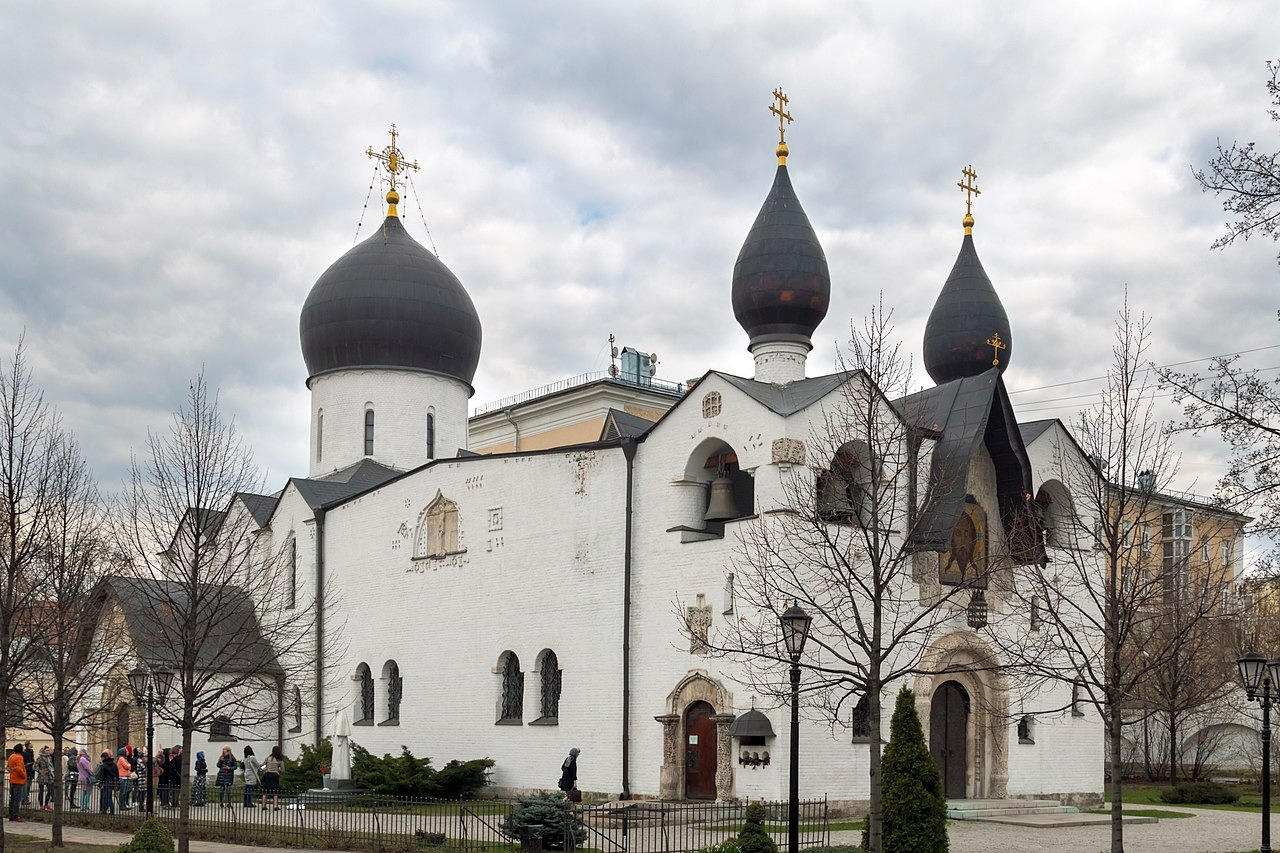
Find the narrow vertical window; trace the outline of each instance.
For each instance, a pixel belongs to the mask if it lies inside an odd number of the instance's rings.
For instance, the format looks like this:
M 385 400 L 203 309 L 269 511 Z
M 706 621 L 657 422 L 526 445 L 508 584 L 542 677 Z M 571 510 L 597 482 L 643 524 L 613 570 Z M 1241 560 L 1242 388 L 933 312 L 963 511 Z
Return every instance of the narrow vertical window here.
M 289 551 L 288 555 L 289 567 L 288 585 L 286 595 L 286 608 L 295 608 L 297 600 L 297 550 L 296 537 L 291 537 L 289 544 Z
M 435 422 L 434 413 L 428 412 L 426 416 L 426 456 L 429 460 L 435 458 Z
M 324 415 L 322 409 L 317 412 L 316 433 L 316 462 L 322 462 L 323 446 L 323 433 Z
M 374 449 L 374 410 L 371 408 L 366 410 L 365 414 L 364 431 L 364 453 L 367 457 L 373 455 Z

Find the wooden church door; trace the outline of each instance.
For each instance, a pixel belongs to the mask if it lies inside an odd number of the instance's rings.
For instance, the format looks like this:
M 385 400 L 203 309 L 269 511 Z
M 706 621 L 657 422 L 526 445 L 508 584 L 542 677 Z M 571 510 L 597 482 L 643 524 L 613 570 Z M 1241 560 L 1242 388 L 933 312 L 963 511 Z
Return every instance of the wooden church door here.
M 954 681 L 947 681 L 936 690 L 932 698 L 930 714 L 930 750 L 941 775 L 944 796 L 948 798 L 964 798 L 966 794 L 966 747 L 969 706 L 969 697 L 963 686 Z
M 685 716 L 686 750 L 685 794 L 687 799 L 715 799 L 716 793 L 715 779 L 717 759 L 715 723 L 710 719 L 715 710 L 707 703 L 700 701 L 690 705 Z

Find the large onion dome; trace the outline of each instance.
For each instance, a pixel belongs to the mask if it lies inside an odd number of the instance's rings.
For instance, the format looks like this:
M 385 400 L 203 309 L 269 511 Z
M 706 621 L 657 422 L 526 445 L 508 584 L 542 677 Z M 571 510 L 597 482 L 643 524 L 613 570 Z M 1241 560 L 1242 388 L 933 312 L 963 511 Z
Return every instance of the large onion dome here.
M 972 217 L 966 216 L 966 231 L 958 258 L 932 309 L 924 334 L 924 366 L 935 382 L 941 384 L 960 378 L 978 375 L 996 367 L 1002 372 L 1007 368 L 1012 351 L 1012 339 L 1008 316 L 977 255 L 972 236 Z
M 771 341 L 796 341 L 808 344 L 814 331 L 826 315 L 830 299 L 830 276 L 824 252 L 792 186 L 785 163 L 785 146 L 780 146 L 778 167 L 773 185 L 740 251 L 734 269 L 732 284 L 732 302 L 735 316 L 750 338 L 750 345 Z
M 418 370 L 455 378 L 470 386 L 477 366 L 483 337 L 480 321 L 471 299 L 456 276 L 441 261 L 409 235 L 397 215 L 392 214 L 377 232 L 344 254 L 319 277 L 304 304 L 300 319 L 301 346 L 309 377 L 337 370 L 359 368 L 394 368 Z

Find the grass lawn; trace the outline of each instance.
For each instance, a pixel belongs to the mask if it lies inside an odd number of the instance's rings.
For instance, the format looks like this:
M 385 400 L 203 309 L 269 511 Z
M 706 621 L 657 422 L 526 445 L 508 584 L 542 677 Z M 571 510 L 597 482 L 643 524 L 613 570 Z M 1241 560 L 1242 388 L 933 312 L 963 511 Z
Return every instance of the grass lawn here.
M 1192 818 L 1196 816 L 1192 813 L 1173 811 L 1162 809 L 1152 808 L 1154 809 L 1125 809 L 1124 814 L 1128 816 L 1147 817 L 1162 819 Z M 1109 815 L 1111 810 L 1104 808 L 1088 810 L 1090 814 Z
M 5 832 L 5 845 L 6 851 L 15 851 L 15 853 L 46 853 L 46 851 L 56 850 L 65 853 L 110 853 L 117 849 L 117 845 L 97 845 L 66 842 L 64 847 L 58 848 L 51 847 L 48 841 L 12 832 Z
M 1178 806 L 1185 805 L 1186 807 L 1261 813 L 1261 794 L 1252 786 L 1239 786 L 1231 789 L 1241 794 L 1240 800 L 1235 804 L 1166 804 L 1158 796 L 1168 786 L 1146 784 L 1126 783 L 1122 791 L 1123 801 L 1126 805 L 1151 805 L 1157 807 Z M 1280 798 L 1272 796 L 1272 813 L 1280 812 Z
M 819 832 L 826 828 L 832 832 L 841 831 L 861 831 L 864 827 L 866 821 L 832 821 L 824 827 L 820 824 L 800 824 L 799 832 Z M 725 823 L 711 826 L 715 829 L 721 829 L 737 833 L 741 831 L 742 823 Z M 773 834 L 786 834 L 789 828 L 784 824 L 767 824 L 764 829 Z

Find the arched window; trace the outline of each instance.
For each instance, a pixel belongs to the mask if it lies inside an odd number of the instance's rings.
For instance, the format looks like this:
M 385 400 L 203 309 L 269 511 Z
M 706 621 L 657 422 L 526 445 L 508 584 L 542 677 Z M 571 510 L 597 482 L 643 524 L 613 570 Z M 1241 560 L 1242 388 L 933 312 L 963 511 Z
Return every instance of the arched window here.
M 360 663 L 357 669 L 356 679 L 359 683 L 358 712 L 358 718 L 355 722 L 356 725 L 372 725 L 374 721 L 374 683 L 370 668 L 366 663 Z
M 858 523 L 867 524 L 873 489 L 875 485 L 870 457 L 866 447 L 860 443 L 850 442 L 842 446 L 834 456 L 830 468 L 819 472 L 816 480 L 818 516 L 829 523 L 847 524 Z
M 387 717 L 381 725 L 398 724 L 400 717 L 400 712 L 403 688 L 403 683 L 397 661 L 389 660 L 383 666 L 383 678 L 386 684 L 387 696 Z
M 722 403 L 721 393 L 712 391 L 703 396 L 702 403 L 702 415 L 704 419 L 709 419 L 721 415 Z
M 303 725 L 303 711 L 302 696 L 300 688 L 295 685 L 292 690 L 292 701 L 291 714 L 293 718 L 293 726 L 289 729 L 290 733 L 301 733 Z
M 116 719 L 116 744 L 127 744 L 133 742 L 130 733 L 130 707 L 128 703 L 123 703 L 117 708 Z
M 534 722 L 545 724 L 558 724 L 558 712 L 561 693 L 561 671 L 558 665 L 558 658 L 552 649 L 545 649 L 540 654 L 537 662 L 540 690 L 540 719 Z
M 211 721 L 209 729 L 209 737 L 210 741 L 231 741 L 236 739 L 232 733 L 232 726 L 230 718 L 224 716 L 220 716 Z
M 1020 720 L 1017 727 L 1018 743 L 1026 745 L 1034 745 L 1034 725 L 1035 723 L 1033 715 L 1025 715 Z
M 296 608 L 297 600 L 297 580 L 298 560 L 296 536 L 291 536 L 288 545 L 288 572 L 285 608 Z
M 1036 494 L 1034 509 L 1039 520 L 1043 544 L 1047 547 L 1072 547 L 1076 536 L 1076 521 L 1069 494 L 1063 484 L 1056 480 L 1050 480 L 1041 485 Z
M 414 559 L 433 558 L 442 558 L 448 555 L 464 552 L 460 545 L 459 516 L 458 508 L 456 504 L 438 493 L 436 497 L 420 515 L 414 548 Z
M 429 410 L 426 415 L 426 456 L 429 461 L 435 458 L 435 416 L 433 411 Z
M 374 430 L 375 416 L 373 408 L 367 408 L 365 412 L 364 427 L 364 455 L 369 456 L 373 455 L 374 451 Z
M 501 678 L 501 691 L 498 724 L 517 725 L 522 723 L 523 711 L 524 675 L 520 668 L 518 657 L 511 651 L 505 651 L 499 658 L 498 672 Z
M 323 433 L 324 415 L 323 408 L 317 411 L 316 428 L 316 463 L 322 462 L 323 448 Z
M 852 712 L 851 725 L 853 742 L 867 742 L 870 738 L 869 709 L 867 696 L 863 695 L 856 704 Z

